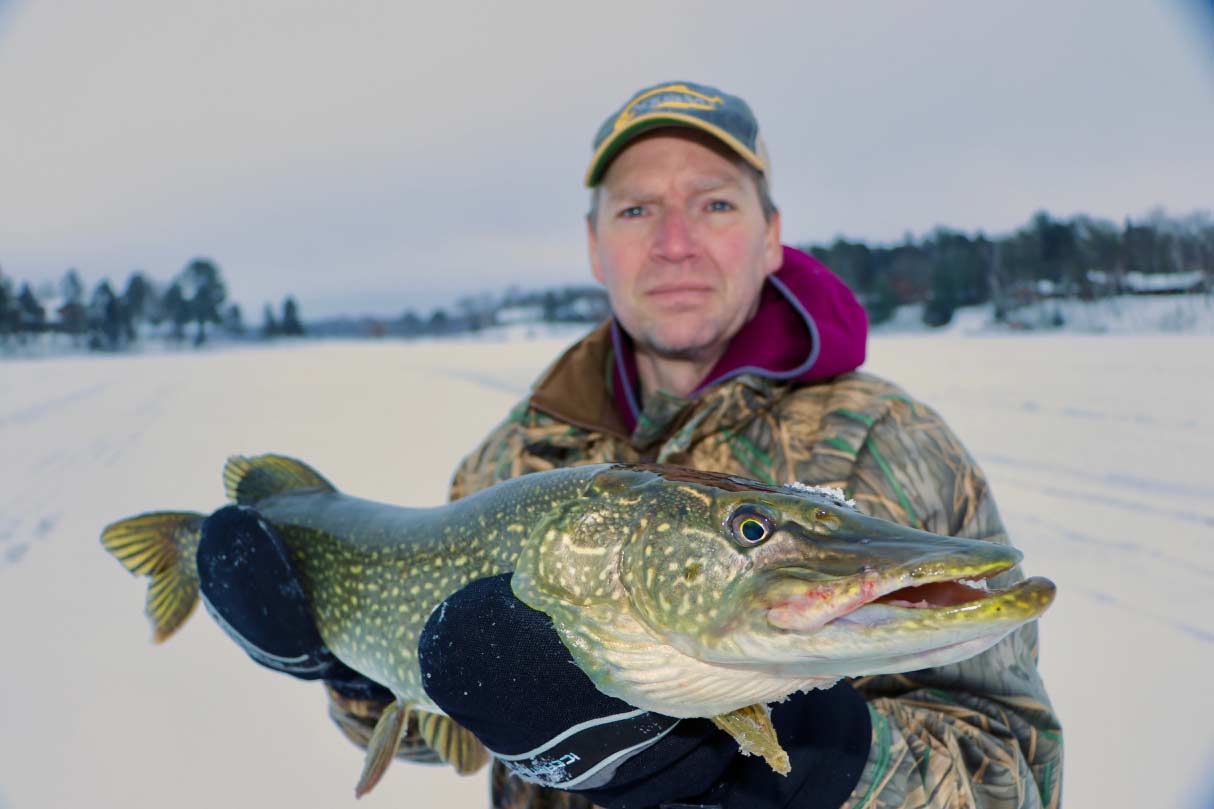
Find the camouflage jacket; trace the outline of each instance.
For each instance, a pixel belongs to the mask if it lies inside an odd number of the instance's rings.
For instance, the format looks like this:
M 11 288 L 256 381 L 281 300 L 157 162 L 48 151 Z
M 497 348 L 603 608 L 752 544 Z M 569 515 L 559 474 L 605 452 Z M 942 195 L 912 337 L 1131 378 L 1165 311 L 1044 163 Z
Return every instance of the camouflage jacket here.
M 543 376 L 528 399 L 520 404 L 458 468 L 451 488 L 454 499 L 522 474 L 563 466 L 610 461 L 665 463 L 724 472 L 773 483 L 796 481 L 842 488 L 866 513 L 937 533 L 1007 542 L 1004 529 L 983 474 L 939 416 L 890 383 L 865 373 L 849 373 L 821 383 L 785 383 L 745 374 L 705 390 L 691 401 L 668 396 L 648 397 L 637 430 L 628 434 L 610 396 L 611 342 L 605 325 L 572 347 Z M 846 809 L 865 807 L 1057 807 L 1061 795 L 1062 732 L 1037 671 L 1037 627 L 1032 622 L 984 653 L 959 664 L 898 675 L 865 677 L 851 682 L 867 698 L 874 730 L 868 761 Z M 584 808 L 592 805 L 583 798 L 523 783 L 495 764 L 493 775 L 494 809 Z M 353 705 L 335 697 L 331 713 L 350 738 L 364 744 L 379 706 Z M 427 751 L 411 733 L 402 746 L 402 757 L 424 760 Z

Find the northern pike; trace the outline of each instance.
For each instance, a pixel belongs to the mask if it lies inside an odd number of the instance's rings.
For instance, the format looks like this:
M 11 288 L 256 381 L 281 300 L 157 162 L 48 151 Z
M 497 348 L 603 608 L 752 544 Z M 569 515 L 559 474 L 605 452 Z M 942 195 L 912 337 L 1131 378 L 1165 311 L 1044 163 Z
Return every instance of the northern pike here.
M 829 686 L 842 677 L 901 672 L 953 663 L 979 653 L 1043 612 L 1054 598 L 1055 585 L 1037 576 L 996 588 L 989 580 L 1014 568 L 1022 554 L 1006 544 L 931 534 L 864 515 L 834 490 L 765 484 L 728 475 L 663 466 L 612 464 L 580 466 L 525 475 L 440 507 L 406 508 L 346 496 L 306 464 L 283 456 L 230 457 L 222 475 L 229 499 L 254 508 L 280 534 L 303 586 L 322 638 L 339 660 L 390 690 L 396 700 L 378 720 L 356 793 L 369 791 L 392 760 L 410 711 L 417 711 L 422 737 L 461 773 L 478 769 L 489 756 L 471 734 L 440 713 L 423 690 L 417 656 L 418 637 L 434 607 L 472 580 L 513 571 L 512 590 L 524 603 L 547 614 L 577 664 L 601 691 L 638 707 L 672 717 L 709 717 L 735 737 L 744 751 L 762 754 L 776 771 L 789 771 L 765 706 L 800 690 Z M 146 609 L 159 643 L 183 624 L 199 598 L 196 550 L 204 514 L 158 511 L 111 524 L 101 542 L 132 573 L 151 576 Z

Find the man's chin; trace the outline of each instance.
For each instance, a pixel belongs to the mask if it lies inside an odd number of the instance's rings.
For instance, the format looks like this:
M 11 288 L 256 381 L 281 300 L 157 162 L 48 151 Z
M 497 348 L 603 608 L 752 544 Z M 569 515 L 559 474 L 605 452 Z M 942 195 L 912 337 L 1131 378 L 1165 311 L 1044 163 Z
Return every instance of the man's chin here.
M 702 360 L 715 354 L 719 355 L 727 341 L 722 339 L 717 333 L 707 334 L 702 331 L 683 333 L 667 331 L 649 335 L 642 346 L 637 346 L 663 359 L 686 361 Z

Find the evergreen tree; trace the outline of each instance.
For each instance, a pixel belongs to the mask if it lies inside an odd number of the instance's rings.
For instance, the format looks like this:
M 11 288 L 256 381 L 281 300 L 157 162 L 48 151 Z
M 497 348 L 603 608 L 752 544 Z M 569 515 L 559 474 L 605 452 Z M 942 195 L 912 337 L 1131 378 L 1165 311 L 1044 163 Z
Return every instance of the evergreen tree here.
M 12 292 L 10 280 L 0 275 L 0 344 L 7 343 L 9 335 L 15 331 L 16 323 L 16 317 L 15 298 Z
M 288 296 L 284 301 L 283 306 L 282 319 L 280 325 L 280 332 L 285 336 L 302 336 L 306 333 L 298 315 L 298 307 L 294 297 Z
M 875 266 L 873 253 L 866 244 L 859 242 L 852 242 L 839 238 L 828 248 L 821 252 L 827 257 L 819 256 L 831 269 L 853 289 L 861 293 L 871 291 L 875 278 Z
M 89 347 L 95 350 L 113 351 L 120 347 L 127 331 L 125 320 L 125 309 L 107 280 L 103 280 L 94 291 L 88 307 Z
M 432 313 L 427 323 L 426 332 L 433 335 L 439 335 L 446 334 L 450 329 L 450 318 L 446 311 L 440 308 L 436 308 Z
M 235 337 L 243 337 L 246 331 L 241 308 L 238 304 L 234 303 L 226 308 L 223 318 L 223 328 L 229 334 Z
M 149 320 L 155 305 L 154 297 L 155 293 L 154 288 L 143 272 L 135 270 L 129 277 L 126 287 L 121 297 L 121 302 L 127 314 L 126 322 L 127 338 L 132 341 L 137 338 L 138 332 L 136 324 Z
M 937 327 L 945 325 L 950 322 L 958 302 L 958 281 L 955 273 L 946 263 L 940 263 L 933 266 L 931 290 L 923 312 L 923 322 L 930 327 Z
M 557 321 L 560 309 L 560 300 L 556 291 L 550 289 L 543 294 L 542 303 L 542 318 L 544 322 L 552 323 Z
M 890 273 L 880 273 L 873 284 L 871 292 L 863 297 L 862 301 L 870 322 L 875 325 L 889 320 L 893 315 L 899 303 L 898 299 L 891 280 Z
M 46 322 L 45 311 L 43 307 L 38 301 L 27 282 L 23 282 L 17 298 L 18 322 L 18 334 L 24 338 L 24 334 L 41 333 L 45 328 Z
M 271 306 L 268 302 L 264 307 L 263 316 L 263 324 L 261 329 L 261 333 L 264 338 L 269 339 L 276 337 L 280 332 L 280 328 Z
M 198 325 L 194 343 L 201 346 L 206 340 L 206 323 L 221 324 L 221 307 L 226 297 L 226 289 L 217 266 L 208 259 L 199 258 L 191 262 L 183 272 L 182 284 L 187 295 L 191 319 Z
M 414 310 L 406 310 L 400 320 L 400 327 L 402 335 L 408 337 L 417 335 L 423 332 L 425 327 L 423 320 Z
M 64 275 L 60 282 L 60 291 L 63 301 L 59 314 L 60 329 L 66 334 L 72 336 L 73 342 L 77 342 L 80 336 L 84 334 L 87 327 L 85 307 L 83 301 L 83 286 L 76 269 L 69 269 Z
M 175 281 L 169 287 L 162 300 L 162 308 L 165 319 L 172 323 L 171 338 L 176 341 L 181 341 L 184 337 L 184 329 L 191 319 L 191 308 L 179 282 Z
M 75 268 L 67 270 L 60 282 L 60 292 L 65 304 L 82 303 L 84 294 L 84 286 Z

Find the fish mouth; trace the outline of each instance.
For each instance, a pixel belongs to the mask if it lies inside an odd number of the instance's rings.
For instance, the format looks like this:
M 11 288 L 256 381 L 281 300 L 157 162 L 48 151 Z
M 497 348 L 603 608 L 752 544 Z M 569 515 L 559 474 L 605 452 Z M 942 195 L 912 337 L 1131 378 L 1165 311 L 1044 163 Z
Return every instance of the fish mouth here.
M 993 570 L 985 574 L 968 578 L 948 579 L 903 587 L 875 598 L 870 603 L 875 603 L 910 609 L 934 609 L 975 602 L 990 596 L 993 592 L 989 586 L 989 580 L 1004 570 Z
M 790 588 L 791 581 L 786 578 L 781 597 L 768 604 L 767 622 L 782 630 L 801 633 L 814 632 L 828 626 L 841 629 L 848 626 L 926 628 L 965 624 L 1023 622 L 1039 615 L 1053 600 L 1055 587 L 1049 580 L 1038 577 L 1022 580 L 1004 588 L 991 588 L 989 580 L 1013 568 L 1015 560 L 1010 559 L 958 572 L 936 571 L 926 575 L 921 571 L 882 574 L 869 569 L 851 578 L 835 581 L 807 581 L 793 568 L 780 571 L 797 583 Z
M 1036 618 L 1048 608 L 1055 597 L 1056 587 L 1051 581 L 1042 577 L 1031 577 L 1017 582 L 1005 588 L 990 588 L 987 577 L 980 578 L 951 579 L 900 588 L 872 600 L 827 622 L 840 628 L 849 624 L 873 628 L 896 629 L 902 627 L 926 629 L 988 624 L 995 625 L 1017 624 Z

